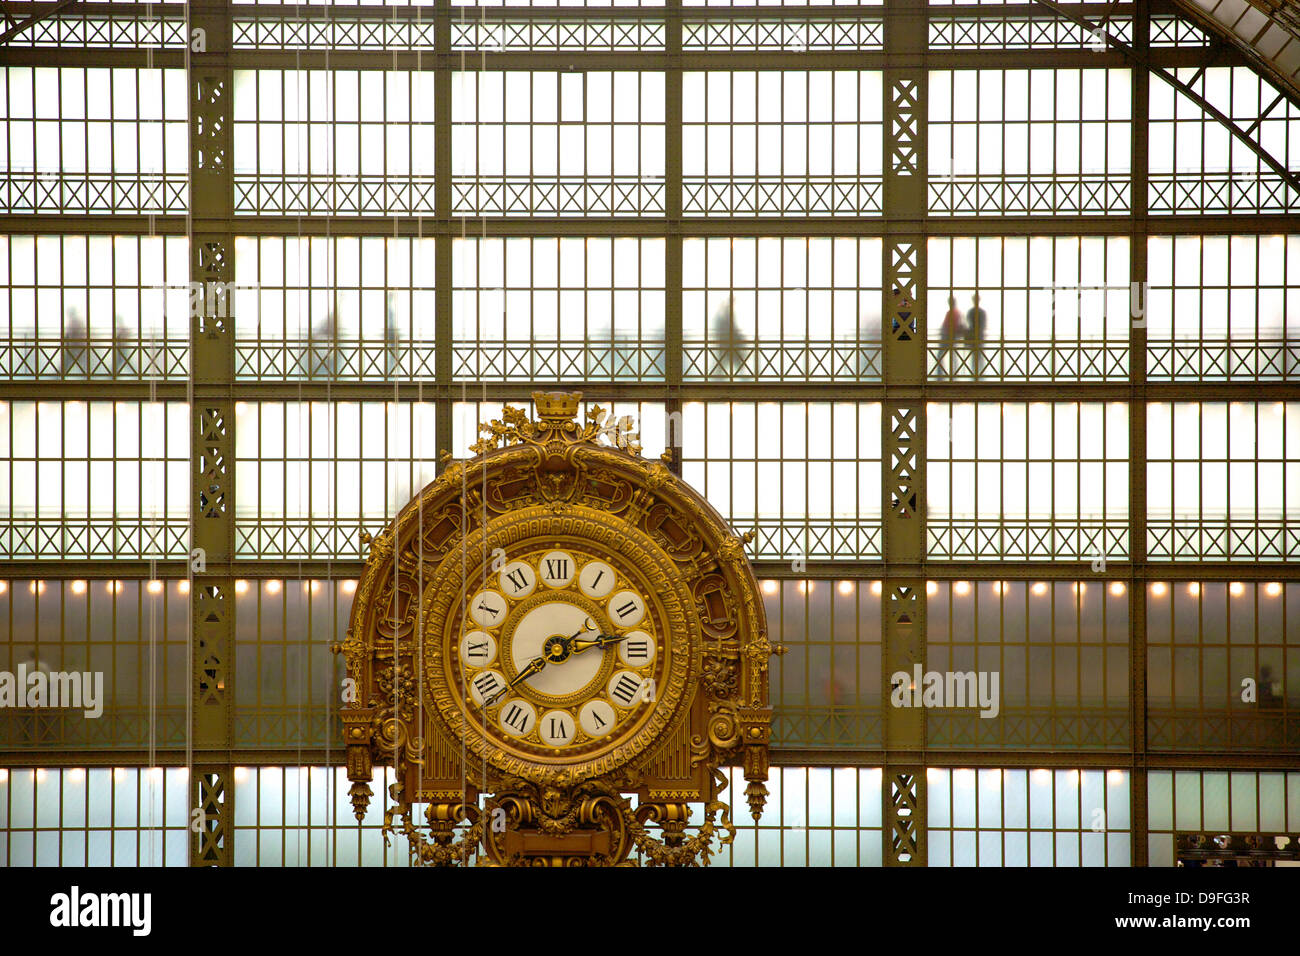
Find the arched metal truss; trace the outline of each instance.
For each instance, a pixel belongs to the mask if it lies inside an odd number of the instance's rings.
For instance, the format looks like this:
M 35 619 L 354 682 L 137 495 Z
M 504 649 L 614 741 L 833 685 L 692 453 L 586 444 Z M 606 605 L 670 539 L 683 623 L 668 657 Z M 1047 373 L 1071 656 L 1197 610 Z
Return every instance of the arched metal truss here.
M 1300 176 L 1290 170 L 1267 150 L 1254 135 L 1260 128 L 1263 119 L 1286 98 L 1300 107 L 1300 95 L 1293 86 L 1286 92 L 1281 92 L 1250 126 L 1244 129 L 1195 89 L 1197 83 L 1203 83 L 1205 72 L 1212 64 L 1214 50 L 1212 46 L 1209 61 L 1202 65 L 1190 81 L 1184 81 L 1165 68 L 1141 61 L 1134 49 L 1106 29 L 1105 21 L 1097 24 L 1051 0 L 1035 0 L 1042 6 L 1052 11 L 1055 15 L 1069 20 L 1096 37 L 1104 39 L 1108 46 L 1123 54 L 1134 68 L 1143 66 L 1197 105 L 1206 115 L 1211 117 L 1257 156 L 1259 160 L 1276 174 L 1294 190 L 1300 193 Z M 1207 28 L 1215 35 L 1224 36 L 1223 26 L 1217 24 Z M 1271 77 L 1275 71 L 1267 70 L 1266 75 Z M 1178 3 L 1181 9 L 1191 4 Z M 1258 62 L 1259 56 L 1253 55 L 1251 59 Z M 1249 53 L 1251 48 L 1247 47 L 1243 52 Z
M 1271 78 L 1294 104 L 1300 105 L 1300 6 L 1289 0 L 1172 0 L 1174 6 L 1187 18 L 1201 27 L 1224 38 L 1252 61 L 1257 68 Z

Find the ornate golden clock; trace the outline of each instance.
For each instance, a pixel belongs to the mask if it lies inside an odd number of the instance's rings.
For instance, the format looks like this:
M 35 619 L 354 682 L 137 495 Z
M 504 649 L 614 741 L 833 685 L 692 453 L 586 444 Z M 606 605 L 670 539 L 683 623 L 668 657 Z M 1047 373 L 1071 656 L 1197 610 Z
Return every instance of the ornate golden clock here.
M 557 865 L 624 863 L 635 850 L 649 864 L 684 865 L 702 861 L 734 835 L 729 808 L 718 799 L 728 780 L 719 766 L 743 766 L 749 810 L 757 820 L 765 803 L 770 725 L 767 623 L 743 543 L 709 504 L 659 461 L 645 461 L 634 444 L 611 442 L 598 408 L 581 425 L 576 420 L 582 393 L 536 393 L 537 421 L 508 406 L 500 420 L 484 426 L 472 460 L 453 462 L 374 539 L 357 589 L 343 653 L 357 693 L 342 712 L 354 809 L 359 820 L 368 806 L 373 764 L 393 765 L 397 774 L 384 827 L 405 833 L 416 862 Z M 702 824 L 689 826 L 691 803 L 703 803 Z

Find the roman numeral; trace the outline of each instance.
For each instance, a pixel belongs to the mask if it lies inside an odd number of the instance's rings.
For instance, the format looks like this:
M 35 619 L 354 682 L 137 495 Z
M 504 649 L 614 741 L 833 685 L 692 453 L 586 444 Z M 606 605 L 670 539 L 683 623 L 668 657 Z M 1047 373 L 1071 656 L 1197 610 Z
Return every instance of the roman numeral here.
M 487 641 L 467 644 L 467 652 L 466 656 L 472 659 L 487 658 Z
M 615 698 L 620 701 L 626 706 L 631 704 L 635 697 L 640 685 L 638 681 L 627 674 L 622 674 L 610 694 Z
M 600 569 L 598 573 L 596 578 L 590 583 L 590 588 L 594 590 L 598 586 L 601 579 L 604 573 L 604 569 Z
M 512 584 L 513 590 L 517 593 L 527 588 L 527 579 L 523 568 L 519 568 L 506 575 L 507 580 Z
M 626 652 L 625 656 L 630 659 L 634 658 L 639 659 L 648 659 L 649 655 L 649 641 L 630 641 L 625 643 Z
M 487 697 L 497 688 L 497 677 L 493 674 L 490 673 L 481 675 L 473 681 L 475 687 L 483 697 Z
M 483 610 L 494 617 L 496 616 L 501 612 L 499 610 L 487 605 L 485 601 L 481 601 L 477 608 Z
M 515 703 L 503 714 L 502 719 L 503 723 L 522 733 L 526 730 L 528 723 L 528 713 L 519 704 Z
M 568 730 L 564 721 L 562 718 L 552 717 L 550 720 L 550 737 L 553 739 L 567 739 L 568 735 Z
M 626 617 L 633 613 L 637 610 L 637 602 L 631 598 L 623 605 L 615 609 L 620 618 Z
M 603 728 L 608 723 L 601 718 L 599 712 L 593 709 L 590 713 L 598 728 Z
M 547 577 L 552 580 L 558 580 L 568 577 L 568 563 L 567 559 L 546 559 L 547 571 Z

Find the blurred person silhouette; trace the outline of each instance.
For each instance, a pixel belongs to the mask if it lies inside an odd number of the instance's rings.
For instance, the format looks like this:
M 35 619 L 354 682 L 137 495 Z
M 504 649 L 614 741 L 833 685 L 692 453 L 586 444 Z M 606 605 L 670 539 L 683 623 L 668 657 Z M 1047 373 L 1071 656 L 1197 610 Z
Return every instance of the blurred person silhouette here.
M 985 310 L 980 307 L 980 297 L 977 291 L 972 296 L 972 307 L 967 311 L 964 332 L 965 343 L 971 355 L 972 370 L 975 378 L 980 378 L 983 369 L 982 360 L 982 354 L 987 316 Z
M 386 352 L 386 360 L 385 369 L 387 377 L 391 378 L 395 376 L 402 365 L 401 357 L 401 335 L 399 323 L 396 292 L 388 291 L 386 298 L 386 322 L 385 326 Z
M 138 373 L 135 363 L 135 346 L 132 341 L 132 331 L 124 322 L 120 316 L 115 316 L 112 353 L 113 358 L 112 367 L 114 377 L 131 376 Z
M 1265 664 L 1260 667 L 1258 686 L 1258 708 L 1263 709 L 1281 709 L 1283 701 L 1281 690 L 1281 682 L 1275 679 L 1270 665 Z
M 308 338 L 307 353 L 308 359 L 307 372 L 308 378 L 331 377 L 336 373 L 335 340 L 337 332 L 334 310 L 330 308 L 323 321 L 310 328 Z
M 710 321 L 709 338 L 712 345 L 715 361 L 710 364 L 709 372 L 721 372 L 730 377 L 745 366 L 746 345 L 748 341 L 739 328 L 736 319 L 734 294 L 730 294 L 714 313 Z
M 66 376 L 73 373 L 83 375 L 88 371 L 88 351 L 89 347 L 87 326 L 76 306 L 69 308 L 66 315 L 63 332 L 61 372 Z
M 883 357 L 881 336 L 882 322 L 879 314 L 867 314 L 862 320 L 859 327 L 858 358 L 856 363 L 857 377 L 861 380 L 880 380 L 882 376 L 881 362 Z
M 939 377 L 943 379 L 950 377 L 950 357 L 954 349 L 957 338 L 962 329 L 962 312 L 957 308 L 955 295 L 951 294 L 948 298 L 949 308 L 945 315 L 940 328 L 940 350 L 938 360 L 938 369 Z
M 1287 378 L 1293 380 L 1300 376 L 1300 324 L 1288 315 L 1282 330 L 1282 347 L 1283 357 Z

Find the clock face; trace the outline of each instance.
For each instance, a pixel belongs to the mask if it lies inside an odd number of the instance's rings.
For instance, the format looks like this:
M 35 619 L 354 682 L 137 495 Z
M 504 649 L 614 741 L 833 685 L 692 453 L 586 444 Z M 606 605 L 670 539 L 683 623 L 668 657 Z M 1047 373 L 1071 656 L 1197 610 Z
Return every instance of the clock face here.
M 619 556 L 593 553 L 592 546 L 575 544 L 530 547 L 469 590 L 448 634 L 448 676 L 464 702 L 466 717 L 489 739 L 532 761 L 554 764 L 597 757 L 636 731 L 655 708 L 669 655 L 661 613 L 637 571 Z

